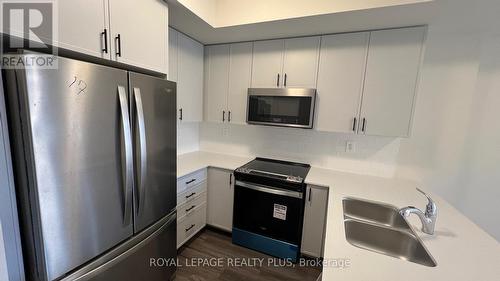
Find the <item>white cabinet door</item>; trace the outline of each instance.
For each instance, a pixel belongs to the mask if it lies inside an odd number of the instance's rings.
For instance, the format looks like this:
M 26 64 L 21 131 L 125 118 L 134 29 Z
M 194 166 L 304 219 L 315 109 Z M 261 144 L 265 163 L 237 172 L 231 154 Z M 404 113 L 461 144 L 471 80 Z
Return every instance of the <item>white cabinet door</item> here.
M 252 60 L 252 55 L 253 43 L 249 42 L 250 43 L 242 43 L 232 44 L 230 48 L 230 63 L 228 101 L 228 121 L 232 123 L 242 124 L 246 124 L 247 95 L 251 82 Z
M 304 37 L 300 38 L 286 39 L 284 46 L 284 53 L 283 80 L 281 86 L 287 87 L 316 88 L 316 84 L 318 68 L 320 37 Z
M 178 33 L 175 29 L 169 28 L 168 37 L 168 48 L 169 54 L 168 58 L 169 66 L 167 76 L 168 80 L 176 82 L 178 81 Z
M 207 197 L 207 224 L 228 231 L 232 231 L 233 208 L 234 196 L 234 179 L 231 171 L 214 168 L 208 168 L 208 184 L 207 188 L 208 192 Z
M 361 113 L 361 123 L 365 122 L 365 126 L 361 126 L 361 132 L 370 135 L 393 136 L 409 136 L 419 67 L 420 63 L 425 31 L 424 27 L 376 31 L 372 32 L 370 40 Z
M 307 190 L 305 208 L 301 252 L 306 255 L 314 257 L 322 257 L 323 255 L 324 238 L 327 214 L 328 189 L 323 187 L 318 187 L 309 185 Z
M 214 45 L 206 47 L 207 57 L 206 61 L 207 65 L 206 68 L 208 72 L 206 75 L 207 80 L 206 85 L 207 88 L 205 94 L 205 120 L 215 122 L 223 122 L 228 120 L 227 104 L 227 100 L 229 72 L 229 63 L 230 45 L 226 44 L 227 45 Z
M 110 39 L 111 37 L 108 18 L 108 0 L 66 0 L 57 2 L 59 20 L 58 29 L 58 41 L 56 45 L 63 48 L 102 58 L 111 59 L 111 52 Z
M 178 33 L 178 72 L 177 97 L 179 110 L 182 110 L 182 121 L 187 122 L 202 122 L 203 114 L 203 45 L 181 33 Z
M 324 131 L 351 133 L 356 133 L 359 120 L 359 111 L 363 87 L 363 83 L 368 45 L 369 33 L 361 33 L 343 34 L 323 36 L 321 40 L 320 60 L 319 65 L 317 89 L 316 112 L 316 129 Z
M 264 88 L 279 87 L 283 81 L 282 72 L 283 58 L 284 40 L 271 40 L 267 41 L 258 41 L 254 42 L 253 55 L 252 78 L 252 82 L 251 84 L 253 88 Z
M 167 42 L 168 30 L 168 8 L 166 3 L 161 0 L 144 0 L 140 1 L 132 0 L 109 0 L 109 4 L 112 48 L 112 59 L 124 63 L 159 72 L 164 73 L 168 73 L 168 46 Z M 87 20 L 81 22 L 89 22 Z

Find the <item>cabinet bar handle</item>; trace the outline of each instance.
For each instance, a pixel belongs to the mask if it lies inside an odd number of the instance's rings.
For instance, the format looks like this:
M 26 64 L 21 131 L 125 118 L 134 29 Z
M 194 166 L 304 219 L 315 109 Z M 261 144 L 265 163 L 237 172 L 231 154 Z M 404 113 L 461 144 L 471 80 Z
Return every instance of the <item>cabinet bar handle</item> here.
M 116 54 L 119 58 L 120 57 L 122 56 L 121 49 L 121 36 L 122 35 L 118 34 L 115 39 L 116 39 L 117 43 L 117 50 Z
M 223 116 L 222 121 L 225 122 L 225 112 L 223 109 Z
M 355 133 L 356 129 L 357 119 L 358 118 L 354 117 L 352 131 L 354 131 Z
M 183 118 L 183 110 L 181 107 L 179 110 L 180 115 L 179 116 L 179 120 L 181 120 L 182 122 Z
M 185 183 L 185 184 L 189 184 L 195 181 L 196 181 L 196 179 L 192 179 L 186 182 Z
M 192 229 L 195 225 L 196 224 L 192 224 L 192 225 L 184 230 L 187 232 Z
M 228 122 L 231 122 L 231 111 L 228 111 Z
M 229 180 L 229 184 L 231 187 L 232 183 L 232 176 L 234 175 L 230 174 Z
M 284 77 L 284 87 L 288 86 L 287 85 L 287 75 L 285 72 Z
M 194 192 L 189 195 L 185 196 L 186 199 L 188 199 L 195 195 L 197 193 L 195 192 Z
M 192 205 L 191 207 L 185 210 L 186 212 L 187 213 L 192 210 L 196 207 L 196 205 Z
M 362 125 L 362 132 L 365 132 L 366 126 L 366 118 L 363 118 Z
M 101 33 L 102 38 L 103 36 L 104 42 L 104 49 L 103 47 L 102 52 L 106 53 L 107 55 L 108 51 L 108 44 L 107 40 L 108 42 L 107 35 L 107 29 L 103 29 L 105 30 Z
M 279 87 L 280 75 L 278 72 L 277 76 L 277 80 L 276 87 Z
M 309 192 L 308 201 L 311 202 L 312 198 L 312 188 L 309 188 Z

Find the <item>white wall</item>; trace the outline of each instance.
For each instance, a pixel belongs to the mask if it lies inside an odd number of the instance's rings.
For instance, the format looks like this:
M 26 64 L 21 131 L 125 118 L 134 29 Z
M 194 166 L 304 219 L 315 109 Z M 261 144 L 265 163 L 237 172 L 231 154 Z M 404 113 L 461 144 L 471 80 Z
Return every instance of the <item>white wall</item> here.
M 400 140 L 396 138 L 373 137 L 321 132 L 311 130 L 271 127 L 248 125 L 233 125 L 203 122 L 200 126 L 200 146 L 201 150 L 232 154 L 252 157 L 256 156 L 303 162 L 319 167 L 321 167 L 362 174 L 367 174 L 385 177 L 390 177 L 394 175 Z M 354 141 L 356 145 L 356 153 L 345 153 L 346 141 Z
M 179 155 L 199 150 L 199 123 L 195 122 L 189 123 L 178 123 L 177 134 L 177 155 Z
M 500 125 L 500 55 L 500 34 L 494 27 L 500 26 L 500 21 L 497 16 L 500 11 L 500 1 L 481 1 L 482 6 L 475 1 L 456 6 L 456 10 L 447 11 L 440 21 L 430 25 L 420 87 L 418 95 L 412 137 L 402 140 L 397 164 L 396 177 L 408 178 L 420 181 L 423 187 L 439 194 L 497 239 L 500 241 L 500 230 L 498 202 L 500 195 Z

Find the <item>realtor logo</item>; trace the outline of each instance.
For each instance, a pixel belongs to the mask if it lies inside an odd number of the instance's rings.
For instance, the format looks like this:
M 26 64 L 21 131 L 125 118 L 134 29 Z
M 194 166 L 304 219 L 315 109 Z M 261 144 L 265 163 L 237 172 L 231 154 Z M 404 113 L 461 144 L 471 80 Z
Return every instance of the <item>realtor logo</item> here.
M 57 40 L 56 26 L 57 26 L 55 5 L 55 1 L 14 1 L 0 0 L 2 17 L 1 24 L 1 31 L 4 35 L 1 43 L 2 49 L 1 68 L 23 68 L 42 67 L 52 69 L 56 68 L 56 56 L 57 48 L 52 47 Z M 37 53 L 28 57 L 14 54 L 17 49 L 26 49 Z

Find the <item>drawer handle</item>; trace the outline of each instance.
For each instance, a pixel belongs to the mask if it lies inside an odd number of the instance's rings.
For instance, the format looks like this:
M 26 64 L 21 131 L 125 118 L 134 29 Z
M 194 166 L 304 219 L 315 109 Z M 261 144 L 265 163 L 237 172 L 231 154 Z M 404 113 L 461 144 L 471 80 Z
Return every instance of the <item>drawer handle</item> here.
M 185 210 L 186 212 L 187 213 L 192 210 L 196 207 L 196 205 L 192 205 L 191 207 Z
M 196 181 L 196 179 L 192 179 L 186 182 L 185 183 L 186 185 Z
M 184 230 L 187 232 L 193 228 L 194 226 L 195 228 L 195 224 L 192 224 L 192 225 Z
M 186 199 L 188 199 L 197 194 L 195 193 L 197 192 L 195 192 L 191 193 L 191 194 L 186 196 Z

